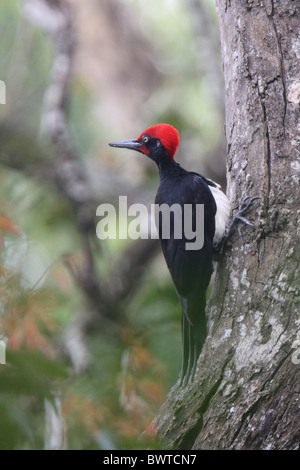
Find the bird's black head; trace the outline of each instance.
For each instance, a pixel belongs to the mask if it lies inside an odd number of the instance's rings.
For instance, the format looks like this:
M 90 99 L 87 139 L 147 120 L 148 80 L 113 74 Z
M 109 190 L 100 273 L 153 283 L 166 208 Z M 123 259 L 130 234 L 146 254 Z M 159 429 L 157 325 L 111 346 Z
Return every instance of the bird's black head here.
M 121 141 L 108 144 L 113 147 L 118 147 L 136 150 L 146 155 L 153 160 L 157 162 L 164 158 L 169 158 L 173 159 L 179 144 L 179 133 L 174 127 L 168 124 L 159 124 L 150 127 L 143 132 L 137 139 Z

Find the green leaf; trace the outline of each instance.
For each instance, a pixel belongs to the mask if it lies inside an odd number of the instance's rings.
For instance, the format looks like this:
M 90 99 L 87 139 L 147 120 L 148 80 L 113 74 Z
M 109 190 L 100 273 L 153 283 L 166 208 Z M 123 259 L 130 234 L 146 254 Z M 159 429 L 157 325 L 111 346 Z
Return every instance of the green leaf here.
M 51 398 L 52 392 L 53 380 L 66 379 L 68 375 L 65 368 L 60 364 L 39 352 L 22 350 L 17 351 L 7 351 L 7 365 L 1 366 L 0 381 L 0 393 L 7 393 L 19 395 L 28 395 Z

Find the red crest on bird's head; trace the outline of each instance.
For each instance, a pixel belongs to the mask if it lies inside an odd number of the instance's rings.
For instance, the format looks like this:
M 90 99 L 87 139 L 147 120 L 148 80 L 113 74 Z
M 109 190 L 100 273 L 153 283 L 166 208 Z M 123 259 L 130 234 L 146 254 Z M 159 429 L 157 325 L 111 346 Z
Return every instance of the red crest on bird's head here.
M 147 135 L 151 137 L 159 139 L 161 143 L 165 148 L 169 156 L 173 159 L 178 147 L 179 143 L 179 134 L 177 130 L 172 126 L 168 124 L 163 123 L 154 125 L 146 129 L 140 136 L 137 140 L 139 141 L 143 135 Z

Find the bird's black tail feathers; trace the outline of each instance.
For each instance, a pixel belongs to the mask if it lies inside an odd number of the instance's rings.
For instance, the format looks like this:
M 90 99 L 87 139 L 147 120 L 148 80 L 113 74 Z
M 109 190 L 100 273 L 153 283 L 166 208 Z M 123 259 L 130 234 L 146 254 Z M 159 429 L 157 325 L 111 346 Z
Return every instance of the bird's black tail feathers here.
M 193 296 L 189 296 L 186 298 L 180 297 L 182 308 L 182 337 L 183 351 L 181 377 L 181 385 L 186 386 L 190 379 L 193 380 L 196 368 L 197 362 L 207 335 L 207 330 L 205 310 L 206 304 L 205 291 L 202 295 L 198 293 L 197 297 Z

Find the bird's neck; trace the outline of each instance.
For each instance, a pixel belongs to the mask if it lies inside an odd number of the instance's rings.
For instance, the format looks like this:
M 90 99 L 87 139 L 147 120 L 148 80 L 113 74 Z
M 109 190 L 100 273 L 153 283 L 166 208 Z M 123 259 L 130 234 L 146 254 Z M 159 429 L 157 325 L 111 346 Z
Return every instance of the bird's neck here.
M 161 159 L 156 162 L 159 169 L 160 177 L 161 180 L 167 178 L 165 177 L 169 177 L 176 176 L 184 171 L 182 167 L 174 160 L 169 157 L 164 157 L 166 158 Z

